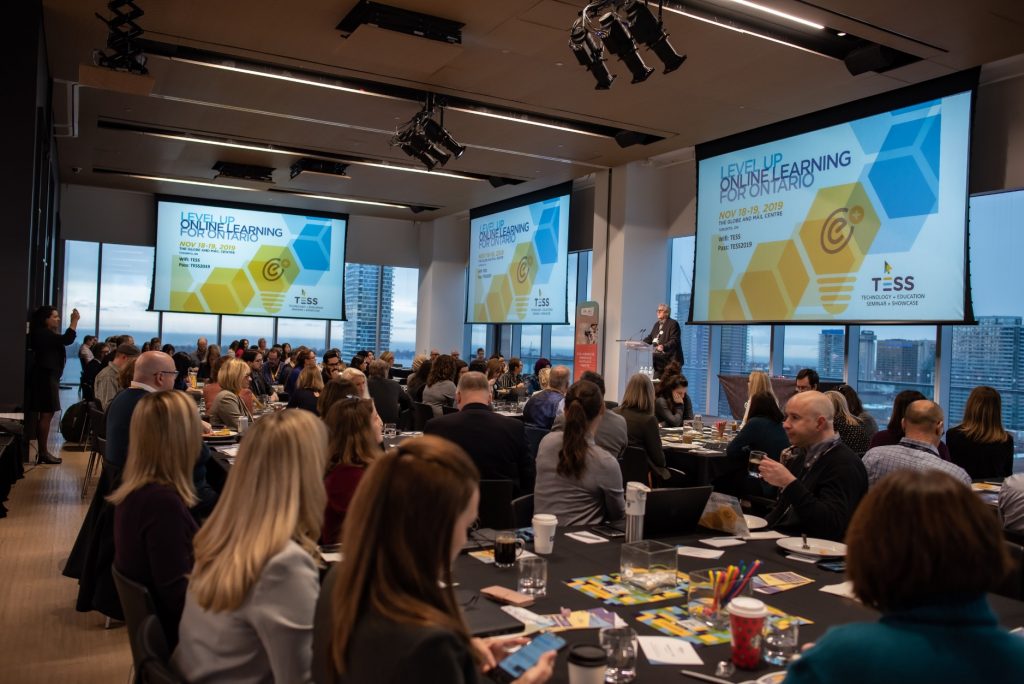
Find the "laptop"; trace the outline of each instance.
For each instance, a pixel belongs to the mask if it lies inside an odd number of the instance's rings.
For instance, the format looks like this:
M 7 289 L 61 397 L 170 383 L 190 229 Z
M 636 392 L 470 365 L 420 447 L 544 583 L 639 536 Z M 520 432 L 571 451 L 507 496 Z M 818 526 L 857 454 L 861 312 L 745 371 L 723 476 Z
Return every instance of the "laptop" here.
M 643 534 L 644 538 L 656 538 L 686 535 L 694 532 L 712 492 L 712 485 L 695 487 L 654 489 L 647 496 L 644 520 Z M 612 525 L 618 529 L 625 530 L 625 521 L 620 521 Z
M 520 632 L 525 628 L 523 623 L 502 610 L 498 604 L 472 590 L 455 588 L 455 594 L 469 629 L 471 635 L 477 637 L 487 637 Z

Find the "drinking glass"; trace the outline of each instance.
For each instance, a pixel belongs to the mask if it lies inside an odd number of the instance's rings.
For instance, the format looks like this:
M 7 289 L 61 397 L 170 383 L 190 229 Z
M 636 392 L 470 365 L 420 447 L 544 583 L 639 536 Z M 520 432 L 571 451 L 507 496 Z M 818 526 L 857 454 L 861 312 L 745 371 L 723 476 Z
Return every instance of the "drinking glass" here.
M 756 450 L 751 450 L 749 456 L 749 468 L 748 472 L 751 477 L 757 478 L 761 477 L 759 470 L 760 463 L 767 457 L 767 452 Z
M 728 624 L 728 616 L 721 605 L 715 600 L 715 579 L 716 573 L 725 571 L 724 567 L 717 567 L 690 571 L 687 601 L 688 612 L 690 617 L 716 630 L 723 630 Z
M 510 568 L 514 566 L 517 558 L 523 553 L 525 546 L 525 542 L 517 537 L 514 531 L 501 531 L 496 534 L 494 548 L 495 566 L 499 568 Z
M 763 657 L 767 663 L 778 666 L 785 666 L 798 653 L 799 641 L 799 626 L 796 622 L 785 620 L 773 622 L 767 622 L 764 633 L 764 646 Z
M 393 423 L 386 423 L 383 428 L 383 435 L 385 439 L 393 439 L 397 437 L 397 425 Z
M 627 627 L 601 628 L 599 635 L 599 643 L 607 655 L 607 668 L 605 674 L 605 682 L 613 684 L 620 684 L 634 681 L 636 677 L 636 668 L 638 645 L 637 633 L 631 628 Z
M 546 559 L 538 557 L 525 557 L 518 560 L 518 573 L 517 592 L 533 596 L 546 596 L 547 572 L 548 568 Z

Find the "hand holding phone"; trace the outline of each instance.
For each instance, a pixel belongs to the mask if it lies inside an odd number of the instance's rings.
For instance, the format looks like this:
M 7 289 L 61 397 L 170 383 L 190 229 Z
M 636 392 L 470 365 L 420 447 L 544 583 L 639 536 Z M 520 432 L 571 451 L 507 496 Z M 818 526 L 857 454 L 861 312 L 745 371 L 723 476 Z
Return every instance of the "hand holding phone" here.
M 525 675 L 532 668 L 542 661 L 546 653 L 559 650 L 566 645 L 565 640 L 554 634 L 546 633 L 538 636 L 527 644 L 506 657 L 495 667 L 487 673 L 490 678 L 502 684 L 508 684 Z M 535 681 L 544 681 L 541 679 L 531 678 Z

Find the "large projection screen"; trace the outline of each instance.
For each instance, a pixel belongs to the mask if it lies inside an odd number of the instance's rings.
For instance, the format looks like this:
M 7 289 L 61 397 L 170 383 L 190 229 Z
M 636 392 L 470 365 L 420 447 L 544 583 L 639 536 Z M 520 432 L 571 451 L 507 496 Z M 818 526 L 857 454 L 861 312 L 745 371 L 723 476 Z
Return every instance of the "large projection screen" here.
M 467 323 L 568 324 L 567 301 L 567 277 L 569 210 L 572 184 L 570 182 L 470 211 L 470 248 L 467 290 Z
M 237 204 L 227 204 L 163 196 L 157 198 L 157 236 L 151 309 L 158 311 L 344 320 L 344 268 L 347 215 L 297 211 Z
M 973 89 L 968 89 L 907 104 L 895 98 L 886 110 L 765 142 L 699 158 L 695 270 L 692 321 L 707 323 L 815 323 L 960 322 L 969 317 L 966 307 L 966 232 L 969 150 Z

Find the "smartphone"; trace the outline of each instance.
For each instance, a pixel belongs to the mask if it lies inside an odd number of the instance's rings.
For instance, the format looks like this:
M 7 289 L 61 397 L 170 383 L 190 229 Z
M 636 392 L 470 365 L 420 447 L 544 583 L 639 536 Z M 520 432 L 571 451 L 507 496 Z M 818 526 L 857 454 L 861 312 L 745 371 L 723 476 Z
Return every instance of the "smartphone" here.
M 599 525 L 593 528 L 593 531 L 606 537 L 614 539 L 625 537 L 625 532 L 617 528 L 610 525 Z
M 816 565 L 821 569 L 833 572 L 841 573 L 845 572 L 846 566 L 846 560 L 826 560 L 824 561 L 819 561 Z
M 492 679 L 503 684 L 507 684 L 523 675 L 527 670 L 536 665 L 542 655 L 551 650 L 559 650 L 566 645 L 565 640 L 555 634 L 545 633 L 540 635 L 505 658 L 487 674 Z

